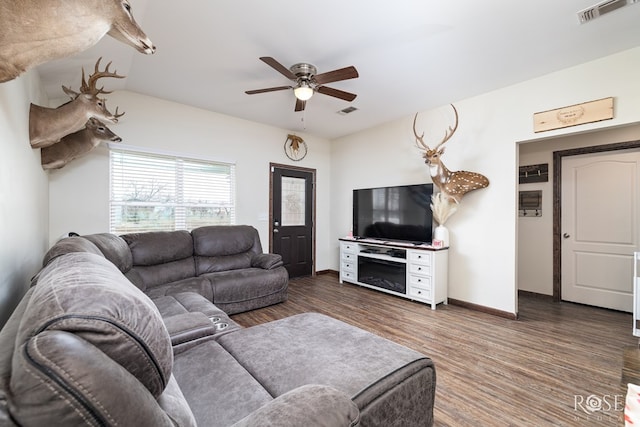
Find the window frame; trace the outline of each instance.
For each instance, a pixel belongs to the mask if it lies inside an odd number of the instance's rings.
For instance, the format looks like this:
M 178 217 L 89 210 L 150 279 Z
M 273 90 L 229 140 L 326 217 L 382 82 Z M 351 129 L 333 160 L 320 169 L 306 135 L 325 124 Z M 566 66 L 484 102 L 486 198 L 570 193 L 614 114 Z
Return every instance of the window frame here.
M 237 179 L 235 162 L 160 150 L 154 150 L 120 144 L 116 146 L 109 144 L 109 208 L 108 219 L 110 232 L 116 234 L 123 234 L 150 231 L 160 231 L 189 230 L 205 225 L 231 225 L 236 224 L 237 205 L 236 192 Z M 164 160 L 172 173 L 162 177 L 162 182 L 173 182 L 171 194 L 176 198 L 168 202 L 152 201 L 130 201 L 116 200 L 114 189 L 115 176 L 114 167 L 114 155 L 130 155 L 129 162 L 135 157 L 149 159 L 149 167 L 160 165 Z M 195 171 L 199 166 L 217 168 L 228 168 L 228 188 L 224 188 L 224 196 L 228 199 L 221 203 L 217 201 L 199 204 L 185 201 L 185 192 L 190 191 L 196 191 L 200 182 L 193 184 L 193 177 L 198 177 Z M 138 228 L 124 227 L 116 221 L 118 214 L 114 210 L 114 206 L 142 206 L 153 207 L 155 211 L 169 210 L 173 213 L 167 217 L 172 226 L 143 226 Z M 223 210 L 228 217 L 224 222 L 214 221 L 197 224 L 189 224 L 189 217 L 187 213 L 190 208 L 198 208 Z M 125 184 L 121 180 L 119 190 L 124 191 Z M 185 185 L 185 181 L 191 182 L 191 185 Z M 149 217 L 147 221 L 154 222 Z

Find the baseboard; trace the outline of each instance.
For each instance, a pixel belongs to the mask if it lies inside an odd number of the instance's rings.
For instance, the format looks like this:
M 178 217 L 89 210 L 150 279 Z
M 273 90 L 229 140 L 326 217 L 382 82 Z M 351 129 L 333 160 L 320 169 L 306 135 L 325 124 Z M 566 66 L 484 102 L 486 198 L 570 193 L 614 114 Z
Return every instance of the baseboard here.
M 465 308 L 472 310 L 481 312 L 500 317 L 506 318 L 512 320 L 518 320 L 518 313 L 512 313 L 484 306 L 450 298 L 448 298 L 448 304 L 457 306 Z
M 525 296 L 534 298 L 542 300 L 546 300 L 550 302 L 553 302 L 553 296 L 551 295 L 542 294 L 534 292 L 522 290 L 518 290 L 518 295 L 521 296 Z
M 335 270 L 327 269 L 327 270 L 316 271 L 316 275 L 333 275 L 339 277 L 339 272 Z

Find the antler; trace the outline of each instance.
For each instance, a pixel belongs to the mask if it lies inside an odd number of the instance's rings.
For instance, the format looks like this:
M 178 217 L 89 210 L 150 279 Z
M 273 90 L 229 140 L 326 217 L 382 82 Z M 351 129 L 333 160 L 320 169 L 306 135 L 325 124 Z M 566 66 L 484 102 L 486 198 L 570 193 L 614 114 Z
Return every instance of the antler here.
M 94 72 L 89 78 L 88 83 L 85 79 L 85 75 L 84 68 L 82 70 L 82 84 L 80 90 L 83 93 L 87 94 L 91 94 L 95 96 L 102 93 L 107 94 L 112 92 L 110 91 L 105 91 L 103 86 L 99 89 L 96 88 L 96 84 L 99 79 L 105 77 L 122 78 L 126 77 L 124 76 L 117 75 L 117 71 L 111 72 L 110 73 L 109 68 L 112 62 L 108 63 L 104 71 L 99 71 L 99 67 L 102 57 L 100 57 L 97 61 L 95 65 Z
M 455 115 L 455 123 L 453 127 L 449 126 L 445 133 L 444 138 L 437 144 L 433 150 L 431 150 L 427 144 L 423 140 L 424 136 L 424 132 L 419 136 L 416 130 L 416 122 L 418 113 L 414 116 L 413 127 L 413 131 L 416 138 L 416 145 L 419 143 L 422 147 L 424 149 L 428 151 L 437 151 L 440 147 L 450 139 L 456 131 L 458 126 L 458 114 L 457 110 L 453 104 L 451 104 Z
M 124 115 L 125 113 L 126 112 L 118 113 L 118 109 L 119 107 L 117 106 L 115 111 L 114 116 L 116 119 Z
M 422 148 L 428 151 L 431 149 L 425 144 L 423 139 L 424 137 L 424 131 L 421 136 L 418 136 L 416 129 L 416 122 L 418 114 L 417 112 L 414 117 L 413 126 L 413 131 L 416 138 L 416 145 L 418 145 L 418 142 L 422 147 Z

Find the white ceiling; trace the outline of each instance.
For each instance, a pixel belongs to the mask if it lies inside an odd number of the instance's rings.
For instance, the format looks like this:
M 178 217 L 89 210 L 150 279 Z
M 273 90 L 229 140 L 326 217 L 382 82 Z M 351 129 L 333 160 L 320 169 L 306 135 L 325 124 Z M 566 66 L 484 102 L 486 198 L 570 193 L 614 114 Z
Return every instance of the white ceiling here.
M 640 45 L 640 4 L 634 4 L 581 25 L 575 13 L 595 4 L 597 0 L 540 0 L 530 1 L 498 0 L 394 0 L 325 0 L 319 3 L 302 0 L 192 0 L 179 2 L 164 0 L 131 0 L 135 18 L 157 47 L 156 54 L 147 56 L 107 36 L 94 47 L 76 56 L 42 65 L 39 70 L 48 95 L 51 99 L 62 98 L 61 84 L 79 88 L 81 67 L 91 70 L 98 57 L 102 57 L 127 79 L 104 79 L 105 89 L 124 89 L 298 132 L 305 132 L 332 139 L 425 110 L 500 88 Z M 295 100 L 291 90 L 246 96 L 245 90 L 285 85 L 292 83 L 260 60 L 260 56 L 271 56 L 287 67 L 299 62 L 313 63 L 320 73 L 352 65 L 359 71 L 359 78 L 326 85 L 358 94 L 353 103 L 316 93 L 301 113 L 293 112 Z M 359 109 L 348 115 L 338 115 L 338 111 L 351 105 Z M 616 78 L 614 72 L 602 78 Z

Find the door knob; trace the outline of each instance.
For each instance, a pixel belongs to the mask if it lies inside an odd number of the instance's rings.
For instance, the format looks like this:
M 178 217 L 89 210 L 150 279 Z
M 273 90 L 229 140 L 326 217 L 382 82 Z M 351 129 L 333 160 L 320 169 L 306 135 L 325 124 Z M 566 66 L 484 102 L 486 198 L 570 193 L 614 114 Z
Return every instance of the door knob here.
M 274 233 L 278 233 L 280 231 L 278 229 L 274 229 L 273 231 Z
M 563 236 L 566 240 L 568 238 L 571 236 L 567 233 L 564 233 Z

